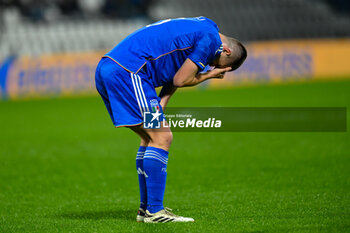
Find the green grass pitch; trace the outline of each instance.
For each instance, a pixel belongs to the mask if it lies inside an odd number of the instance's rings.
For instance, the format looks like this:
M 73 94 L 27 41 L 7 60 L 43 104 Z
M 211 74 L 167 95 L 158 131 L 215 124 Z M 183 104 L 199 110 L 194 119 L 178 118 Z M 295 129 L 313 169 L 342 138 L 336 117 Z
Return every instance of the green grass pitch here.
M 150 225 L 135 222 L 139 199 L 135 159 L 139 141 L 136 135 L 127 129 L 114 129 L 104 106 L 99 97 L 45 100 L 13 102 L 0 102 L 0 232 L 193 232 L 350 232 L 350 133 L 175 133 L 169 159 L 167 186 L 164 205 L 173 208 L 175 213 L 195 218 L 196 222 L 187 224 L 175 223 Z M 180 91 L 171 100 L 170 106 L 298 106 L 334 106 L 350 108 L 350 81 L 328 83 L 314 83 L 240 88 L 228 90 Z

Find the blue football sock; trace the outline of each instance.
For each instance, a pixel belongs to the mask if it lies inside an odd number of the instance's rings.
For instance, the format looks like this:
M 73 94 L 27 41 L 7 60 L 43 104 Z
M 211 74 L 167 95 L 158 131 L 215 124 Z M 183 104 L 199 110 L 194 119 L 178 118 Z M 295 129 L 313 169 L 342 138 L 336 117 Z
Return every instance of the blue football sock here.
M 168 152 L 162 149 L 153 147 L 147 147 L 144 156 L 144 168 L 146 180 L 147 192 L 147 210 L 151 213 L 155 213 L 165 208 L 163 206 L 163 202 L 166 180 L 167 172 Z
M 141 146 L 140 145 L 136 158 L 136 167 L 138 175 L 139 182 L 140 196 L 140 208 L 146 210 L 147 206 L 147 199 L 146 182 L 144 174 L 143 161 L 144 163 L 144 155 L 146 148 L 147 147 Z

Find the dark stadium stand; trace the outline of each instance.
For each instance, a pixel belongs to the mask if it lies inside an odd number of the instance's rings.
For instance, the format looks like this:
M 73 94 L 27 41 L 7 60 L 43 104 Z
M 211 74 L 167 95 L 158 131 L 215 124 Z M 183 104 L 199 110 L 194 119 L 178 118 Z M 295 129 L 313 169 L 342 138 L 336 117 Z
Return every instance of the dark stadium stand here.
M 151 9 L 151 15 L 155 18 L 162 18 L 185 17 L 201 15 L 207 16 L 217 22 L 223 33 L 230 35 L 235 35 L 243 41 L 277 39 L 302 38 L 337 37 L 343 37 L 350 36 L 350 15 L 346 14 L 338 14 L 326 1 L 320 0 L 307 1 L 303 0 L 218 0 L 214 1 L 208 0 L 159 0 Z
M 113 12 L 112 8 L 106 11 L 106 3 L 101 0 L 90 1 L 90 6 L 84 1 L 76 1 L 84 4 L 80 8 L 73 4 L 74 8 L 70 9 L 65 6 L 55 5 L 57 1 L 47 2 L 43 5 L 38 4 L 39 8 L 33 8 L 30 12 L 24 11 L 22 5 L 10 4 L 17 1 L 8 1 L 0 0 L 0 60 L 10 55 L 37 55 L 49 53 L 85 51 L 90 50 L 104 50 L 110 48 L 132 31 L 152 21 L 168 18 L 200 16 L 201 15 L 211 18 L 217 23 L 223 33 L 236 37 L 243 41 L 302 38 L 323 38 L 350 37 L 350 18 L 348 1 L 336 0 L 207 0 L 160 0 L 154 1 L 148 0 L 138 1 L 144 4 L 135 7 L 141 7 L 143 13 L 134 14 L 137 10 L 129 16 Z

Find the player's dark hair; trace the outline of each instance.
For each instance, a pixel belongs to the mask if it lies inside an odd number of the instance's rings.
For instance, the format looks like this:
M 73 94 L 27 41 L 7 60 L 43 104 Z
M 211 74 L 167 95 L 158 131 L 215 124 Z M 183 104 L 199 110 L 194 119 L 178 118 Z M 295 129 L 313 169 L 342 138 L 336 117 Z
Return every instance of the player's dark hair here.
M 234 46 L 234 50 L 233 50 L 235 54 L 235 60 L 231 67 L 232 67 L 232 70 L 235 70 L 241 66 L 247 57 L 247 51 L 246 49 L 241 42 L 233 38 L 230 38 L 232 46 L 233 48 Z

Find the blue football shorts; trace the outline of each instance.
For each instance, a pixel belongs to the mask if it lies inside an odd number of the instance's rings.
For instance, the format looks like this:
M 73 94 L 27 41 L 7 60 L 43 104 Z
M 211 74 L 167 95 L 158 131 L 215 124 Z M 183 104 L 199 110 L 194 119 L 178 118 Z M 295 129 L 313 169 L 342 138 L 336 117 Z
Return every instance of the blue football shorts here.
M 143 120 L 144 112 L 154 112 L 158 111 L 164 113 L 160 104 L 160 98 L 158 97 L 151 78 L 144 72 L 140 72 L 136 74 L 131 73 L 126 70 L 109 58 L 103 56 L 96 69 L 95 80 L 96 88 L 101 96 L 115 127 L 134 126 L 143 124 Z

